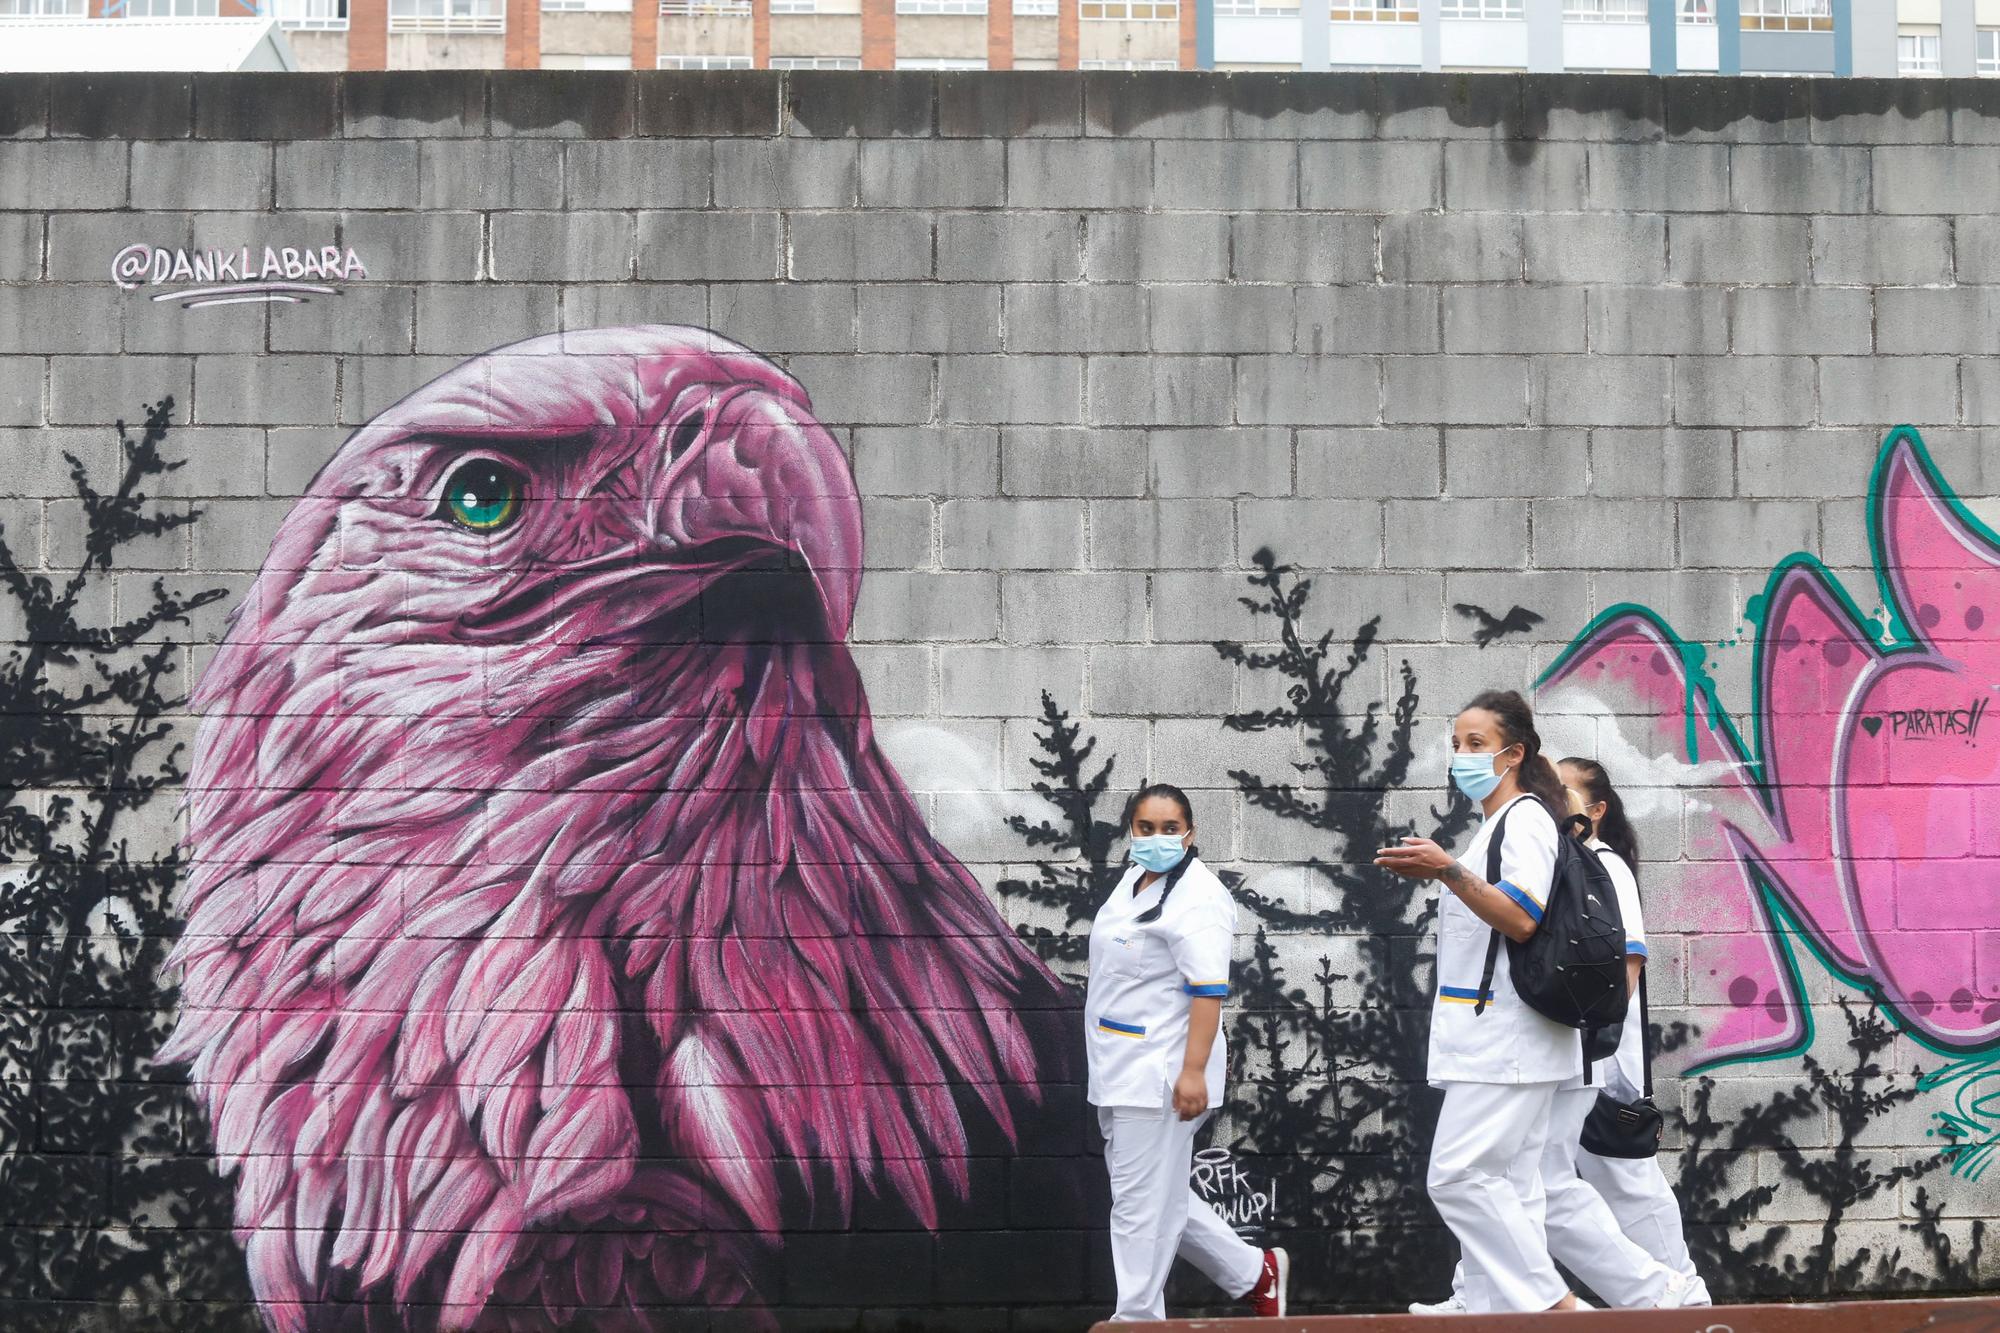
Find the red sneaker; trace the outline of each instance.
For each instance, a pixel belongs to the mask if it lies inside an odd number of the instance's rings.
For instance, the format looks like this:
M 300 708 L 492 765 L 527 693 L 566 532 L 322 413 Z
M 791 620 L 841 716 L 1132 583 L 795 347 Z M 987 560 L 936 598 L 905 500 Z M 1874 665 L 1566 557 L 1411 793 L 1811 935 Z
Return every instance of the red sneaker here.
M 1251 1306 L 1255 1316 L 1271 1318 L 1284 1317 L 1287 1313 L 1288 1302 L 1289 1256 L 1283 1248 L 1275 1248 L 1264 1251 L 1262 1274 L 1256 1286 L 1242 1299 Z

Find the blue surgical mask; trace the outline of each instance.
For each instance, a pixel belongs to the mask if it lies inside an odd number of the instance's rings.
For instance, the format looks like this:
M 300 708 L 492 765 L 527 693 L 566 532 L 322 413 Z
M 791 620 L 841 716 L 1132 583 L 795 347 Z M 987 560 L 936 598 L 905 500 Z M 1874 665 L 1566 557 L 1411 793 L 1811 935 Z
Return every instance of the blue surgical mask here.
M 1150 872 L 1163 873 L 1171 869 L 1181 861 L 1186 851 L 1181 835 L 1162 834 L 1131 838 L 1130 860 Z
M 1496 789 L 1509 769 L 1496 770 L 1495 762 L 1499 756 L 1494 753 L 1454 754 L 1451 760 L 1450 773 L 1452 781 L 1467 797 L 1476 802 L 1482 801 Z

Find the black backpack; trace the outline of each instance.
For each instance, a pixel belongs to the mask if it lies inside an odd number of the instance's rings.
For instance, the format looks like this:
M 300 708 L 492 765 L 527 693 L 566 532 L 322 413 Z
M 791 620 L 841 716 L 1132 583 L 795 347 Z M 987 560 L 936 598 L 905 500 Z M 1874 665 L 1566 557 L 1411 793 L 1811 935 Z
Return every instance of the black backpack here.
M 1558 820 L 1559 835 L 1554 873 L 1539 928 L 1524 944 L 1506 939 L 1513 985 L 1524 1002 L 1550 1020 L 1582 1031 L 1585 1061 L 1603 1058 L 1615 1050 L 1629 1002 L 1626 967 L 1626 935 L 1613 880 L 1594 851 L 1581 840 L 1591 827 L 1585 817 L 1573 815 Z M 1502 813 L 1488 845 L 1487 881 L 1497 886 L 1501 878 L 1501 859 L 1506 821 L 1518 801 Z M 1489 942 L 1479 994 L 1489 993 L 1503 935 L 1495 929 Z M 1524 798 L 1548 807 L 1532 794 Z M 1474 1012 L 1483 1012 L 1484 998 Z

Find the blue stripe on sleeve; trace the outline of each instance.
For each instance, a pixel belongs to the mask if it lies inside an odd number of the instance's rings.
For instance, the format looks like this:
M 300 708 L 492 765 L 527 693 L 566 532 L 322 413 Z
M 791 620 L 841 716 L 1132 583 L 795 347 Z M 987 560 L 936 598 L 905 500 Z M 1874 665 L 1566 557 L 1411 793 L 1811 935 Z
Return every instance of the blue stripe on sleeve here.
M 1504 879 L 1496 887 L 1526 911 L 1537 925 L 1542 921 L 1544 913 L 1543 906 L 1530 895 Z
M 1183 986 L 1184 992 L 1190 996 L 1201 997 L 1226 998 L 1230 989 L 1228 983 L 1203 983 L 1201 984 L 1187 984 Z
M 1649 952 L 1647 947 L 1643 942 L 1628 940 L 1625 947 L 1626 956 L 1634 956 L 1642 958 L 1649 958 Z

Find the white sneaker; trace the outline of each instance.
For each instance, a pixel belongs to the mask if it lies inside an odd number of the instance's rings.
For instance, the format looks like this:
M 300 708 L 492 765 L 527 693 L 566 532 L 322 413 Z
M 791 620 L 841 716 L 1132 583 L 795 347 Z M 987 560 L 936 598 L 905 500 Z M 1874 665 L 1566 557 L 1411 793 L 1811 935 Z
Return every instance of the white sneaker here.
M 1676 1271 L 1671 1276 L 1657 1304 L 1657 1308 L 1680 1308 L 1711 1304 L 1705 1285 L 1700 1278 Z
M 1412 1302 L 1408 1307 L 1409 1313 L 1413 1315 L 1451 1315 L 1469 1313 L 1469 1308 L 1456 1292 L 1437 1303 Z

